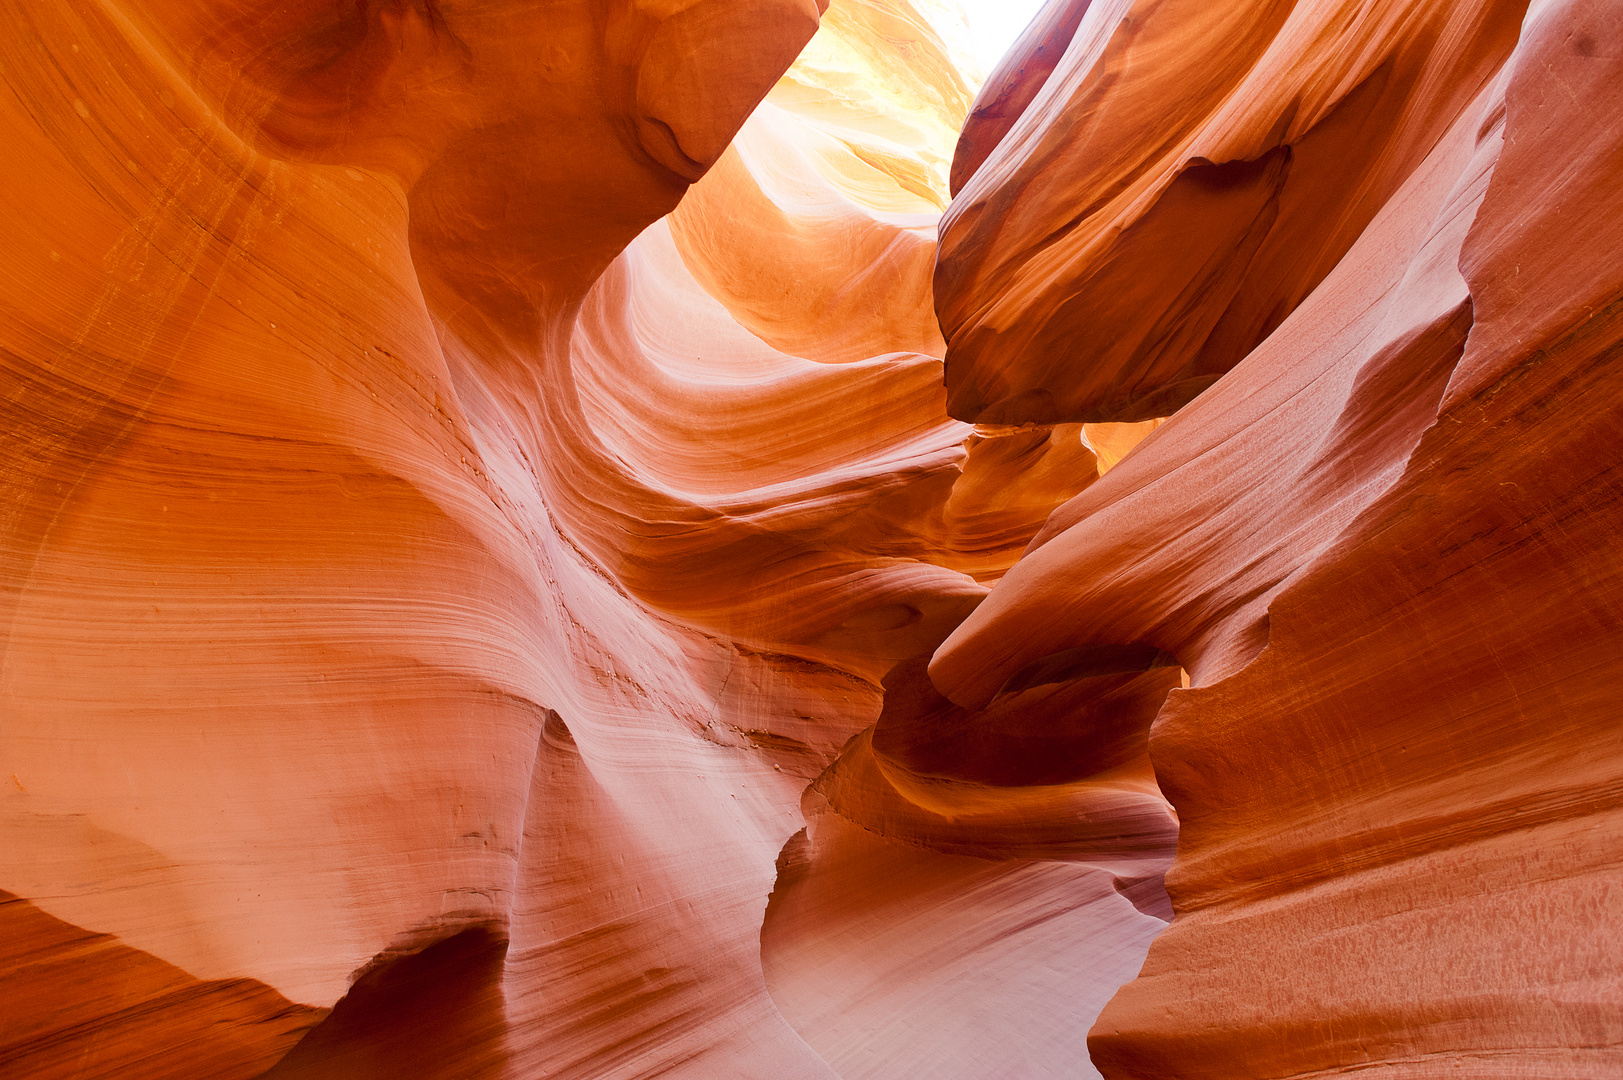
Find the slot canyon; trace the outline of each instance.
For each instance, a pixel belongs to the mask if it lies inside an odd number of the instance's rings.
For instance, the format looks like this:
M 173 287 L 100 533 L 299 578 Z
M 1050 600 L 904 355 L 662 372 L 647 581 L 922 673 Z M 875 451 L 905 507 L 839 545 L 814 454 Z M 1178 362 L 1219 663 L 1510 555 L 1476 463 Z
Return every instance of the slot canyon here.
M 958 0 L 0 0 L 0 1024 L 0 1080 L 1172 1080 L 1617 1080 L 1623 1073 L 1623 4 L 1615 0 L 1049 0 L 989 71 Z

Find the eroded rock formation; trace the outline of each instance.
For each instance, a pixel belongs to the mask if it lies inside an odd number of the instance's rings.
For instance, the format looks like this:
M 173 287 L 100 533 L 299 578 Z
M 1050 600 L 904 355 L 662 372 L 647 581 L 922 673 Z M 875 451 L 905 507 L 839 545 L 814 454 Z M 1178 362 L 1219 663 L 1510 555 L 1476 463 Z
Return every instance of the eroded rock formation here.
M 45 0 L 0 11 L 8 230 L 0 244 L 0 774 L 0 1077 L 1075 1077 L 1289 1077 L 1383 1068 L 1392 1075 L 1604 1077 L 1623 1071 L 1618 589 L 1623 203 L 1623 14 L 1604 0 L 1051 1 L 975 98 L 938 10 L 909 0 L 363 0 Z
M 1615 5 L 1557 0 L 1527 4 L 1146 5 L 1083 17 L 1066 57 L 964 189 L 945 223 L 938 281 L 952 412 L 973 420 L 1133 419 L 1200 394 L 1100 481 L 1052 515 L 1021 561 L 931 659 L 928 676 L 948 700 L 991 716 L 1020 674 L 1062 656 L 1077 664 L 1133 646 L 1177 658 L 1193 683 L 1140 712 L 1158 780 L 1180 815 L 1179 854 L 1166 880 L 1178 917 L 1093 1029 L 1092 1057 L 1108 1077 L 1320 1076 L 1380 1067 L 1391 1076 L 1606 1076 L 1623 1068 L 1618 911 L 1623 733 L 1608 684 L 1622 652 L 1611 609 L 1622 515 L 1607 450 L 1617 439 L 1623 273 L 1609 253 L 1623 233 L 1620 178 L 1623 18 Z

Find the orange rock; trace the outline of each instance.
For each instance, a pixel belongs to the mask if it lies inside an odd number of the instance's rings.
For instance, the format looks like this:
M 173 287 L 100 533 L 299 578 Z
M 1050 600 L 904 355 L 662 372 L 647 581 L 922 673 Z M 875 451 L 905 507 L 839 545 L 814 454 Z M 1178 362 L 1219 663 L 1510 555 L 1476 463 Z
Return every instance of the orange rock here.
M 1277 24 L 1210 10 L 1233 35 L 1224 66 L 1202 67 L 1203 37 L 1162 66 L 1112 60 L 1180 32 L 1159 7 L 1079 28 L 1099 35 L 1096 59 L 1073 44 L 1078 93 L 1002 141 L 948 213 L 939 285 L 955 414 L 1003 421 L 1126 418 L 1179 403 L 1178 381 L 1208 371 L 1218 380 L 1066 506 L 928 664 L 932 683 L 969 715 L 995 711 L 1012 681 L 1138 649 L 1182 662 L 1192 683 L 1138 714 L 1159 782 L 1180 817 L 1179 853 L 1165 879 L 1178 916 L 1092 1030 L 1091 1056 L 1106 1077 L 1327 1075 L 1376 1068 L 1398 1076 L 1602 1076 L 1623 1068 L 1616 883 L 1623 745 L 1605 687 L 1619 649 L 1611 604 L 1622 503 L 1601 460 L 1618 435 L 1607 358 L 1623 339 L 1623 278 L 1609 252 L 1623 233 L 1615 160 L 1623 135 L 1614 111 L 1588 106 L 1623 93 L 1623 68 L 1597 44 L 1623 33 L 1614 7 L 1575 0 L 1516 7 L 1295 4 Z M 1047 145 L 1136 151 L 1157 127 L 1185 146 L 1279 132 L 1195 166 L 1182 148 L 1108 189 L 1109 156 L 1040 157 Z M 1075 208 L 1083 180 L 1128 205 L 1123 231 L 1089 233 L 1088 215 L 1055 234 L 1060 194 Z M 1222 228 L 1260 240 L 1197 287 L 1170 272 Z M 1298 190 L 1291 186 L 1324 147 L 1342 155 L 1380 151 Z M 1175 80 L 1188 80 L 1156 108 L 1129 114 L 1135 83 Z M 1204 168 L 1253 170 L 1226 186 L 1179 191 L 1180 179 Z M 1355 105 L 1365 118 L 1313 152 L 1316 127 Z M 1257 238 L 1246 192 L 1270 187 L 1276 214 Z M 1190 94 L 1217 77 L 1234 80 L 1207 106 Z M 1272 304 L 1255 335 L 1224 330 Z M 1127 728 L 1111 725 L 1086 746 L 1117 745 Z M 1158 319 L 1178 334 L 1134 336 Z
M 776 1010 L 762 976 L 758 932 L 779 849 L 802 825 L 801 792 L 880 711 L 879 679 L 896 660 L 932 650 L 1014 560 L 1051 508 L 1093 481 L 1093 457 L 1075 434 L 1030 436 L 1016 455 L 971 452 L 972 430 L 946 416 L 927 279 L 951 142 L 970 95 L 927 20 L 901 2 L 849 6 L 839 40 L 792 73 L 734 153 L 723 149 L 817 26 L 812 0 L 526 5 L 312 2 L 243 7 L 203 1 L 8 8 L 4 46 L 7 230 L 0 274 L 0 376 L 9 450 L 0 462 L 0 614 L 4 627 L 0 885 L 32 904 L 2 979 L 18 991 L 0 1031 L 6 1068 L 47 1069 L 36 1045 L 117 1074 L 257 1075 L 320 1019 L 273 1076 L 832 1075 Z M 62 934 L 100 943 L 93 963 L 37 959 Z M 827 304 L 809 320 L 770 286 L 792 278 Z M 726 161 L 680 217 L 661 221 L 705 167 Z M 831 113 L 806 98 L 844 77 L 844 105 Z M 930 53 L 934 68 L 898 82 L 905 53 Z M 727 221 L 748 194 L 764 234 Z
M 1599 1076 L 1623 1068 L 1617 890 L 1619 807 L 1612 797 L 1623 756 L 1605 674 L 1616 665 L 1616 623 L 1607 612 L 1618 569 L 1606 549 L 1620 529 L 1617 490 L 1600 458 L 1616 438 L 1616 384 L 1606 361 L 1623 337 L 1618 266 L 1605 255 L 1623 234 L 1623 204 L 1613 170 L 1623 131 L 1614 112 L 1584 105 L 1623 94 L 1623 68 L 1594 44 L 1623 32 L 1615 7 L 1577 2 L 1542 4 L 1531 10 L 1495 103 L 1463 134 L 1497 162 L 1459 256 L 1474 322 L 1431 425 L 1389 492 L 1273 604 L 1269 651 L 1232 679 L 1170 703 L 1153 743 L 1161 775 L 1183 813 L 1184 834 L 1171 883 L 1180 921 L 1095 1029 L 1094 1054 L 1109 1074 L 1139 1075 L 1197 1054 L 1212 1076 L 1385 1065 L 1394 1076 L 1433 1076 L 1441 1067 L 1484 1075 Z M 1237 931 L 1250 943 L 1244 956 L 1228 951 Z M 1226 987 L 1254 986 L 1242 1005 Z M 1196 761 L 1232 763 L 1219 773 Z M 1169 1016 L 1165 1001 L 1189 1003 Z
M 250 1078 L 261 1075 L 323 1018 L 322 1011 L 295 1005 L 253 979 L 199 981 L 173 966 L 119 944 L 107 935 L 86 933 L 9 894 L 0 894 L 0 926 L 5 927 L 0 962 L 7 976 L 0 984 L 0 1074 L 44 1080 L 100 1075 L 137 1077 L 173 1075 L 174 1061 L 154 1060 L 154 1029 L 183 1046 L 189 1067 L 209 1076 Z
M 0 1076 L 977 1078 L 1105 1076 L 1611 1076 L 1623 1070 L 1619 905 L 1618 538 L 1616 359 L 1623 333 L 1620 14 L 1602 1 L 1053 0 L 975 99 L 939 5 L 923 0 L 254 1 L 44 0 L 0 12 L 0 181 L 8 213 L 0 270 L 0 768 Z
M 950 180 L 952 194 L 956 196 L 1030 106 L 1060 62 L 1092 0 L 1067 0 L 1045 4 L 983 85 L 976 98 L 956 145 Z
M 827 1069 L 774 1011 L 760 974 L 756 937 L 777 851 L 797 827 L 800 788 L 876 705 L 877 690 L 850 672 L 709 637 L 630 596 L 570 519 L 582 498 L 644 497 L 601 469 L 612 459 L 585 420 L 566 345 L 585 294 L 607 265 L 687 188 L 677 165 L 713 157 L 816 27 L 812 4 L 552 5 L 545 13 L 486 5 L 35 5 L 5 12 L 7 255 L 0 273 L 7 452 L 3 472 L 4 761 L 0 886 L 198 988 L 264 986 L 221 1003 L 149 1011 L 140 1027 L 95 1021 L 137 1042 L 98 1050 L 113 1064 L 136 1052 L 167 1075 L 261 1073 L 311 1018 L 333 1009 L 281 1073 L 397 1076 L 406 1051 L 416 1075 L 602 1074 L 663 1064 L 704 1077 L 725 1061 L 769 1075 L 827 1077 Z M 35 1031 L 74 989 L 72 967 L 33 965 L 23 1013 L 6 1017 Z M 744 42 L 716 87 L 686 73 L 694 38 Z M 553 777 L 547 717 L 574 733 L 575 795 Z M 664 79 L 687 87 L 638 111 L 636 90 Z M 547 852 L 585 829 L 599 834 L 560 863 Z M 848 487 L 895 489 L 859 468 Z M 706 1014 L 679 1037 L 668 1017 Z M 939 415 L 906 429 L 954 427 Z
M 935 301 L 948 342 L 949 412 L 963 420 L 986 423 L 1137 421 L 1168 414 L 1208 387 L 1272 333 L 1338 262 L 1513 46 L 1522 3 L 1385 3 L 1357 9 L 1331 2 L 1294 4 L 1272 0 L 1217 5 L 1186 3 L 1091 5 L 1042 91 L 963 188 L 943 222 Z

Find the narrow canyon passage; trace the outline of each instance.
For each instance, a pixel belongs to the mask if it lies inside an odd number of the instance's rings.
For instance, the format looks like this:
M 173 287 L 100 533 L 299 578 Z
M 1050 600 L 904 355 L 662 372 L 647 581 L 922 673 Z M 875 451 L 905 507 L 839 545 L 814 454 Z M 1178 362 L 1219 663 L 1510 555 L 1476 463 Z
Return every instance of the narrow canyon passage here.
M 1329 1077 L 1611 1078 L 1623 1074 L 1623 559 L 1623 380 L 1623 7 L 1599 0 L 1049 0 L 989 72 L 982 17 L 943 0 L 42 0 L 0 8 L 0 182 L 9 208 L 0 256 L 0 1078 L 990 1080 Z

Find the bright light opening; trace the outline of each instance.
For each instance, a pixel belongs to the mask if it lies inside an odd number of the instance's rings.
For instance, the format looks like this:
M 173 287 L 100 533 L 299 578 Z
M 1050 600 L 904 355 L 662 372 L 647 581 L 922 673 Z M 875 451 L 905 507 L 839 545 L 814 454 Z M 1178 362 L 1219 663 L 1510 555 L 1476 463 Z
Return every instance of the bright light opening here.
M 972 53 L 980 62 L 985 73 L 989 75 L 1020 34 L 1029 24 L 1043 4 L 1043 0 L 961 0 L 969 31 L 969 46 Z

